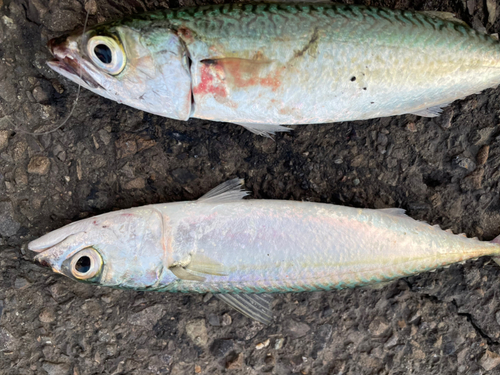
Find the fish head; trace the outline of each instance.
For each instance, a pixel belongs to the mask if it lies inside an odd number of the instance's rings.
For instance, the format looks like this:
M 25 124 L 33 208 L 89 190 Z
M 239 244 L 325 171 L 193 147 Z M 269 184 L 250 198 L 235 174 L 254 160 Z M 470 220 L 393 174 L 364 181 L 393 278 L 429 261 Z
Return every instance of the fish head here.
M 53 271 L 79 281 L 126 289 L 135 289 L 146 290 L 155 286 L 163 275 L 164 252 L 163 247 L 163 220 L 161 214 L 155 208 L 145 207 L 113 212 L 75 222 L 47 234 L 33 241 L 28 244 L 28 249 L 39 253 L 34 259 L 43 265 L 52 267 Z
M 88 30 L 52 39 L 48 42 L 48 46 L 55 59 L 47 63 L 53 70 L 93 92 L 107 98 L 148 112 L 175 119 L 187 120 L 191 113 L 191 78 L 188 55 L 184 45 L 176 34 L 166 28 L 147 27 L 116 24 L 109 24 L 94 27 Z

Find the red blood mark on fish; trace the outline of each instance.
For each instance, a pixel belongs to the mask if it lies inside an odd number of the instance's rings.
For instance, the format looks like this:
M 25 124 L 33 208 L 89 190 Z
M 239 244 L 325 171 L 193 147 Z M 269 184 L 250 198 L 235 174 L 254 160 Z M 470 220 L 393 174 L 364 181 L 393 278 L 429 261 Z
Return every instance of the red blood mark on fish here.
M 224 81 L 224 74 L 223 67 L 216 62 L 208 61 L 202 63 L 200 68 L 201 72 L 201 82 L 197 86 L 193 88 L 193 94 L 198 95 L 204 95 L 211 94 L 216 97 L 227 97 L 228 93 Z
M 285 68 L 282 66 L 276 69 L 271 66 L 272 62 L 230 58 L 226 59 L 210 60 L 203 60 L 200 65 L 200 82 L 193 90 L 194 95 L 204 95 L 211 94 L 217 99 L 226 98 L 232 90 L 258 86 L 271 88 L 272 91 L 276 91 L 281 85 L 281 75 Z
M 268 87 L 275 91 L 281 86 L 281 75 L 284 69 L 284 67 L 272 70 L 269 73 L 268 69 L 270 62 L 253 60 L 239 59 L 223 59 L 219 61 L 223 66 L 227 78 L 234 86 L 244 88 L 242 87 L 259 86 Z

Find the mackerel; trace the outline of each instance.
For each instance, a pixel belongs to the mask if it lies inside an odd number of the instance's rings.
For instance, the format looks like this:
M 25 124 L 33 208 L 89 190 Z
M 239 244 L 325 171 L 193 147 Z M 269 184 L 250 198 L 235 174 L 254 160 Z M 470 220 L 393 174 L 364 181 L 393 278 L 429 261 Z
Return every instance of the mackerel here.
M 265 323 L 272 322 L 270 293 L 318 291 L 382 284 L 395 279 L 420 273 L 483 256 L 493 256 L 496 262 L 500 253 L 499 237 L 489 243 L 468 238 L 413 219 L 405 215 L 402 209 L 363 209 L 318 203 L 271 200 L 242 200 L 247 193 L 241 190 L 241 180 L 231 180 L 217 187 L 196 201 L 152 205 L 113 212 L 75 222 L 45 235 L 29 243 L 29 249 L 38 253 L 36 260 L 73 279 L 110 287 L 148 291 L 202 293 L 210 292 L 245 314 Z
M 196 118 L 236 123 L 262 135 L 288 130 L 283 124 L 309 124 L 359 120 L 412 113 L 421 116 L 431 117 L 439 115 L 441 109 L 453 101 L 498 85 L 500 81 L 500 43 L 492 37 L 475 31 L 448 12 L 420 12 L 328 3 L 252 3 L 202 6 L 175 10 L 162 10 L 126 18 L 97 26 L 86 31 L 50 40 L 49 47 L 56 59 L 48 63 L 52 69 L 92 91 L 110 99 L 158 115 L 181 120 Z

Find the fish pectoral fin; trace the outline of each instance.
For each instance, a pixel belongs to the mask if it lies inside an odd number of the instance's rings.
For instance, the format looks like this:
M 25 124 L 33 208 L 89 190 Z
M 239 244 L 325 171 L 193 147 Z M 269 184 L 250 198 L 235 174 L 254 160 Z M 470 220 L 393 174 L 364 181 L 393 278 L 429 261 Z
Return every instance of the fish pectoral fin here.
M 222 276 L 227 276 L 228 274 L 225 270 L 222 264 L 213 260 L 207 256 L 203 254 L 196 253 L 191 255 L 191 260 L 185 268 L 188 271 L 193 271 L 199 273 L 211 275 Z
M 451 103 L 445 103 L 440 105 L 427 108 L 420 110 L 421 111 L 411 112 L 411 114 L 412 114 L 423 117 L 436 117 L 440 115 L 444 107 L 448 106 Z
M 215 294 L 216 297 L 223 301 L 236 310 L 246 316 L 262 323 L 268 326 L 272 321 L 272 316 L 271 305 L 273 298 L 270 294 Z
M 272 124 L 256 123 L 234 123 L 241 126 L 255 134 L 263 136 L 272 139 L 272 135 L 278 132 L 289 132 L 293 130 L 281 125 Z
M 224 203 L 237 201 L 243 198 L 250 193 L 242 188 L 244 181 L 245 180 L 236 178 L 225 182 L 217 186 L 198 199 L 197 202 L 202 203 Z
M 178 265 L 173 266 L 169 267 L 169 270 L 178 278 L 182 280 L 201 281 L 205 281 L 205 277 L 200 276 L 192 273 L 187 270 L 183 267 Z
M 181 262 L 175 263 L 168 268 L 176 277 L 183 280 L 204 281 L 207 279 L 202 274 L 208 275 L 225 276 L 228 274 L 225 270 L 223 265 L 202 254 L 196 253 L 190 255 L 189 259 L 187 259 Z

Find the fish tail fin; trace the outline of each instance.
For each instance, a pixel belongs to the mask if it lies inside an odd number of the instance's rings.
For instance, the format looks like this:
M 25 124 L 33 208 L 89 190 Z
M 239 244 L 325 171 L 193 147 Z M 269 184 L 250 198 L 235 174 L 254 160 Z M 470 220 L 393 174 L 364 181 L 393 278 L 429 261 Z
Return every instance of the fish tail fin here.
M 500 235 L 496 237 L 490 242 L 500 245 Z M 491 258 L 493 259 L 492 260 L 500 266 L 500 256 L 495 256 Z

